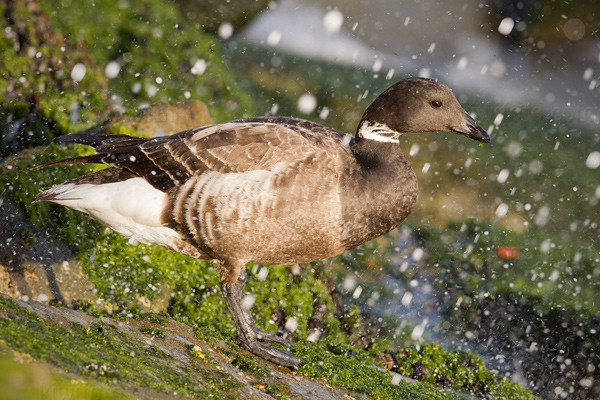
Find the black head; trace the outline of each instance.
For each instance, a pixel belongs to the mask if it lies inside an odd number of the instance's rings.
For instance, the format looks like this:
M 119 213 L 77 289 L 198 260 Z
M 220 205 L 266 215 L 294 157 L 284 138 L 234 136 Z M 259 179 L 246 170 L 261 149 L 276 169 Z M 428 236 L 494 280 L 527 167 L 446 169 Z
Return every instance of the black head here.
M 482 142 L 489 142 L 490 138 L 486 131 L 481 128 L 473 118 L 469 116 L 461 106 L 448 86 L 435 80 L 423 78 L 408 78 L 397 83 L 386 90 L 367 108 L 359 125 L 357 136 L 361 137 L 361 130 L 368 126 L 384 126 L 395 132 L 402 133 L 446 131 L 453 131 Z

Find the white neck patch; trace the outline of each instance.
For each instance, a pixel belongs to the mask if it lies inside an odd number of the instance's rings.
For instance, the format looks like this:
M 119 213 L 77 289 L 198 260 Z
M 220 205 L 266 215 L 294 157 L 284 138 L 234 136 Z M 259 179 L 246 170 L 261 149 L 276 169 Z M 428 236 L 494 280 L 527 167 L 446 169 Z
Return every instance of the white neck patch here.
M 371 124 L 371 123 L 365 121 L 360 127 L 356 135 L 364 139 L 371 140 L 388 143 L 399 143 L 399 137 L 402 133 L 390 129 L 387 125 L 378 123 Z

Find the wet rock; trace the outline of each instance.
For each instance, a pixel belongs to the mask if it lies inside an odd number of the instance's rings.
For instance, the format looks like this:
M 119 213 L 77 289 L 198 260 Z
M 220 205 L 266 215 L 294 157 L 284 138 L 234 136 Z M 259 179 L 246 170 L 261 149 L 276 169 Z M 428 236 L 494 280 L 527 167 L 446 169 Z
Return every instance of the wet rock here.
M 36 350 L 12 343 L 12 338 L 3 338 L 2 347 L 14 348 L 13 355 L 22 359 L 33 360 L 50 351 L 51 356 L 42 356 L 53 366 L 70 372 L 72 378 L 86 381 L 91 377 L 99 379 L 116 389 L 124 390 L 137 398 L 145 399 L 170 398 L 175 394 L 198 398 L 270 399 L 284 395 L 290 398 L 334 400 L 352 398 L 355 394 L 331 386 L 324 382 L 310 379 L 260 359 L 251 358 L 253 369 L 235 367 L 235 360 L 249 358 L 249 353 L 235 349 L 222 340 L 208 337 L 200 339 L 190 327 L 179 322 L 155 317 L 153 321 L 129 318 L 117 319 L 93 316 L 87 313 L 66 308 L 54 307 L 33 301 L 11 300 L 8 296 L 0 295 L 0 322 L 19 316 L 20 322 L 35 321 L 28 325 L 40 354 L 28 354 Z M 69 338 L 69 343 L 49 343 L 57 333 Z M 161 370 L 165 376 L 156 376 L 149 381 L 145 375 Z M 93 342 L 88 352 L 80 346 Z M 73 354 L 60 353 L 63 347 L 71 350 Z M 149 359 L 155 364 L 145 369 Z M 112 357 L 113 353 L 128 357 Z M 36 331 L 37 327 L 49 332 Z M 17 329 L 23 329 L 24 325 L 17 325 Z
M 213 123 L 206 104 L 200 101 L 195 100 L 187 102 L 158 104 L 152 105 L 140 111 L 138 115 L 132 116 L 124 114 L 115 117 L 106 121 L 98 127 L 93 128 L 90 130 L 100 133 L 134 133 L 140 136 L 148 137 L 163 136 L 200 126 L 208 125 Z
M 37 225 L 28 220 L 23 210 L 4 195 L 0 195 L 0 292 L 18 299 L 39 301 L 46 304 L 58 302 L 69 305 L 73 305 L 85 300 L 96 305 L 101 309 L 105 308 L 101 303 L 96 290 L 73 251 L 71 246 L 57 238 L 50 227 Z M 198 101 L 191 102 L 159 104 L 148 107 L 135 116 L 119 115 L 92 129 L 100 134 L 127 133 L 150 137 L 169 134 L 212 123 L 206 104 Z M 164 287 L 160 295 L 151 300 L 144 296 L 139 296 L 136 300 L 140 310 L 158 312 L 167 308 L 172 292 L 169 288 Z M 36 193 L 29 193 L 32 202 Z
M 81 265 L 72 255 L 70 248 L 64 243 L 51 237 L 48 231 L 29 222 L 19 208 L 5 197 L 0 196 L 1 207 L 0 208 L 0 292 L 18 299 L 27 300 L 31 299 L 46 303 L 58 302 L 71 304 L 84 299 L 93 302 L 97 300 L 96 294 L 91 290 L 93 286 L 82 269 Z

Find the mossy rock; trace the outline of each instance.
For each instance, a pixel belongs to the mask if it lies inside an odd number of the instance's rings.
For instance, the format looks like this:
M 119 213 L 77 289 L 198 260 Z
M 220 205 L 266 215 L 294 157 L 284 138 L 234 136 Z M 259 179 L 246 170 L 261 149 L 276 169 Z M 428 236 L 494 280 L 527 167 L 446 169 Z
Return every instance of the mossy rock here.
M 133 115 L 122 114 L 108 121 L 103 124 L 103 130 L 110 133 L 131 134 L 147 137 L 162 136 L 168 135 L 185 130 L 212 124 L 213 120 L 210 115 L 206 104 L 196 100 L 182 103 L 172 103 L 156 104 L 141 110 L 138 115 Z
M 296 373 L 274 365 L 226 343 L 231 337 L 222 340 L 203 333 L 201 339 L 189 326 L 164 318 L 159 324 L 131 317 L 112 318 L 107 316 L 97 317 L 81 311 L 47 306 L 39 303 L 17 301 L 0 294 L 0 374 L 7 358 L 17 359 L 36 368 L 40 362 L 47 363 L 45 376 L 57 373 L 71 377 L 70 382 L 58 377 L 47 382 L 50 389 L 68 393 L 77 385 L 99 391 L 96 398 L 165 398 L 176 393 L 187 397 L 203 399 L 267 399 L 273 395 L 292 398 L 321 398 L 334 400 L 350 398 L 462 400 L 465 395 L 429 384 L 394 378 L 388 371 L 377 368 L 372 357 L 363 351 L 346 346 L 308 343 L 301 344 L 290 350 L 307 360 L 307 364 Z M 490 398 L 533 399 L 531 395 L 505 380 L 510 389 L 511 397 L 488 396 Z M 18 368 L 17 372 L 27 375 L 27 368 Z M 24 395 L 30 392 L 19 391 Z
M 56 0 L 44 0 L 39 3 L 31 0 L 22 0 L 0 4 L 0 57 L 3 61 L 0 86 L 0 157 L 4 157 L 23 148 L 48 143 L 57 136 L 87 128 L 115 112 L 122 112 L 144 108 L 153 103 L 178 102 L 199 99 L 209 104 L 213 115 L 218 122 L 253 115 L 253 108 L 249 96 L 239 89 L 222 60 L 217 39 L 186 24 L 176 6 L 159 0 L 148 0 L 131 4 L 114 0 L 102 0 L 95 2 L 93 7 L 85 7 Z
M 148 0 L 131 2 L 122 0 L 95 0 L 93 7 L 83 7 L 76 2 L 66 3 L 61 0 L 41 0 L 42 7 L 50 14 L 53 25 L 72 40 L 86 44 L 102 68 L 110 66 L 115 69 L 108 82 L 111 103 L 117 111 L 137 110 L 153 103 L 181 102 L 195 99 L 203 101 L 208 105 L 216 121 L 224 121 L 251 115 L 253 110 L 251 98 L 240 89 L 222 59 L 218 39 L 197 29 L 194 25 L 185 21 L 178 7 L 171 2 L 159 0 Z
M 21 0 L 0 3 L 0 56 L 2 60 L 0 89 L 0 158 L 25 147 L 49 142 L 55 136 L 87 127 L 105 114 L 107 107 L 107 80 L 94 57 L 83 44 L 68 40 L 64 34 L 54 28 L 48 15 L 41 10 L 38 3 L 34 1 Z M 79 72 L 73 73 L 76 66 Z

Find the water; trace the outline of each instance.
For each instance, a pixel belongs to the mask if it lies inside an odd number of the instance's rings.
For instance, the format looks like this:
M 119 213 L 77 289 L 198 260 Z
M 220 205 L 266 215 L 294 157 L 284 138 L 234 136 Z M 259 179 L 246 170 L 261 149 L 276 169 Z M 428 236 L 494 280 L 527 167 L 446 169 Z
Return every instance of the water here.
M 441 79 L 455 89 L 492 99 L 506 109 L 525 105 L 539 108 L 552 115 L 566 117 L 575 124 L 581 123 L 596 126 L 600 124 L 600 56 L 600 40 L 588 39 L 566 40 L 562 37 L 555 42 L 538 41 L 527 45 L 507 39 L 504 33 L 528 28 L 526 23 L 508 23 L 489 18 L 490 6 L 472 0 L 439 3 L 428 1 L 398 3 L 392 0 L 369 1 L 353 0 L 331 0 L 326 3 L 307 0 L 282 0 L 264 12 L 237 35 L 238 39 L 269 46 L 302 56 L 374 69 L 374 74 L 392 71 Z M 340 14 L 344 17 L 342 25 L 338 26 Z M 276 33 L 277 41 L 268 40 Z

